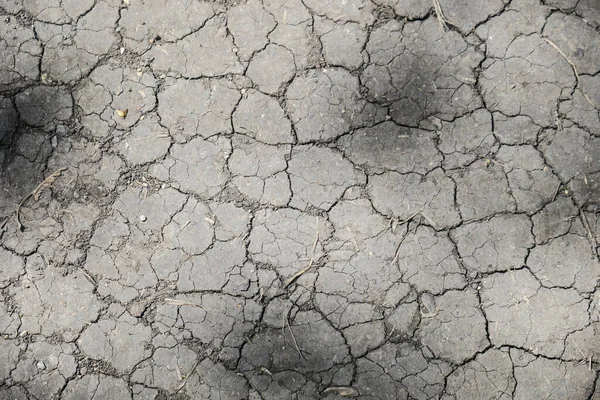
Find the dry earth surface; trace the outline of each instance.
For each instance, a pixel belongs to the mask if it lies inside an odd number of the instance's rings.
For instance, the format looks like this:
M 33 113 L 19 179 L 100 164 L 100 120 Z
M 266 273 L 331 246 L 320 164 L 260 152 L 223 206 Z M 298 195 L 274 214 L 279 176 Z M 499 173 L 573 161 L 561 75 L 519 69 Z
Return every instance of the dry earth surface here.
M 161 0 L 4 0 L 0 1 L 0 396 L 1 400 L 338 399 L 356 396 L 361 399 L 600 399 L 600 265 L 597 254 L 600 233 L 600 0 L 438 0 L 450 29 L 443 29 L 429 0 L 259 0 L 235 1 Z

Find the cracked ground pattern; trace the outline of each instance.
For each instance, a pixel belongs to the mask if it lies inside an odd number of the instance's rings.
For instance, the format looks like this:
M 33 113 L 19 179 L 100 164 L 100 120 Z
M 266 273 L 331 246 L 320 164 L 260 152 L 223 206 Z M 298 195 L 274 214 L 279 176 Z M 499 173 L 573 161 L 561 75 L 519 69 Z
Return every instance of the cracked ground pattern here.
M 449 28 L 440 24 L 433 2 L 414 0 L 2 0 L 0 12 L 0 400 L 339 399 L 350 396 L 375 400 L 600 399 L 600 152 L 600 0 L 439 0 Z

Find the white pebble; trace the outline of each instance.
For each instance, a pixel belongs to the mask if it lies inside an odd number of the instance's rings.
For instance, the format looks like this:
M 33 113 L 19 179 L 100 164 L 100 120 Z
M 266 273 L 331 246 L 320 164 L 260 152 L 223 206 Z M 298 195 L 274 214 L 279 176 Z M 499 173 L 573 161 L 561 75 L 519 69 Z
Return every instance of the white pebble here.
M 145 222 L 147 219 L 148 218 L 144 215 L 140 215 L 139 217 L 140 221 Z

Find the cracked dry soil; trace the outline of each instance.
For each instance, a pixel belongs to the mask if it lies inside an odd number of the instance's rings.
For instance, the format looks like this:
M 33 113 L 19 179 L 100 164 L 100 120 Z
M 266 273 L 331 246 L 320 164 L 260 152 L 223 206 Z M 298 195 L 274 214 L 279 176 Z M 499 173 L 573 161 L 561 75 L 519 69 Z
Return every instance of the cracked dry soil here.
M 2 0 L 0 10 L 0 400 L 332 399 L 356 396 L 362 399 L 600 399 L 600 265 L 597 246 L 600 236 L 600 4 L 599 0 L 439 0 L 451 29 L 443 30 L 429 0 L 258 0 L 236 1 L 162 0 Z M 21 200 L 54 171 L 67 168 L 20 207 L 24 230 L 19 229 L 14 212 Z

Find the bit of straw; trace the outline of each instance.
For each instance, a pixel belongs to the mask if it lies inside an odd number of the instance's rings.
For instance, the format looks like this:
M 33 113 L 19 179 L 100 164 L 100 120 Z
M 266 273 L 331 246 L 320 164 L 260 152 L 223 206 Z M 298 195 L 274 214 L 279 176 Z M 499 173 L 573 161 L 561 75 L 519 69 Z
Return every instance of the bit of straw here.
M 292 304 L 286 311 L 284 315 L 284 328 L 287 326 L 288 329 L 292 338 L 292 340 L 297 351 L 301 358 L 306 359 L 299 346 L 295 336 L 291 328 L 291 326 L 289 322 L 289 314 L 292 308 Z
M 63 167 L 54 172 L 38 185 L 33 191 L 28 194 L 21 200 L 16 209 L 16 216 L 18 228 L 22 232 L 25 228 L 21 221 L 21 215 L 20 210 L 30 198 L 33 198 L 36 202 L 39 198 L 40 194 L 43 189 L 51 186 L 55 181 L 67 168 Z
M 200 308 L 204 310 L 206 309 L 201 305 L 196 303 L 177 299 L 168 298 L 164 300 L 166 304 L 178 306 L 192 306 Z
M 576 78 L 577 84 L 583 96 L 586 100 L 591 105 L 595 108 L 598 109 L 598 108 L 592 100 L 587 93 L 584 92 L 581 83 L 579 74 L 576 66 L 558 46 L 550 40 L 546 38 L 545 40 L 554 48 L 559 52 L 559 53 L 571 66 Z
M 182 380 L 178 388 L 177 387 L 177 392 L 181 391 L 184 387 L 186 384 L 189 377 L 193 374 L 199 363 L 197 360 L 195 363 L 188 374 L 182 377 L 181 376 Z M 180 371 L 178 371 L 179 373 L 180 375 Z
M 330 393 L 334 393 L 342 397 L 358 397 L 359 395 L 358 391 L 355 389 L 351 387 L 330 387 L 326 389 L 325 389 L 323 393 L 326 394 Z
M 448 24 L 449 25 L 456 26 L 455 24 L 446 18 L 442 10 L 439 0 L 433 0 L 434 9 L 438 20 L 441 26 L 445 31 L 449 30 Z
M 580 211 L 580 215 L 583 223 L 586 229 L 588 234 L 588 238 L 595 258 L 599 261 L 600 261 L 600 257 L 598 254 L 598 245 L 593 233 L 592 232 L 589 222 L 585 213 L 581 208 Z
M 554 202 L 557 196 L 559 191 L 562 184 L 562 182 L 559 182 L 554 193 L 551 201 Z
M 315 236 L 315 240 L 313 245 L 312 252 L 309 263 L 306 267 L 299 271 L 291 277 L 285 282 L 283 287 L 286 288 L 291 284 L 297 279 L 309 270 L 312 266 L 314 262 L 314 257 L 319 237 L 319 232 L 317 229 Z

